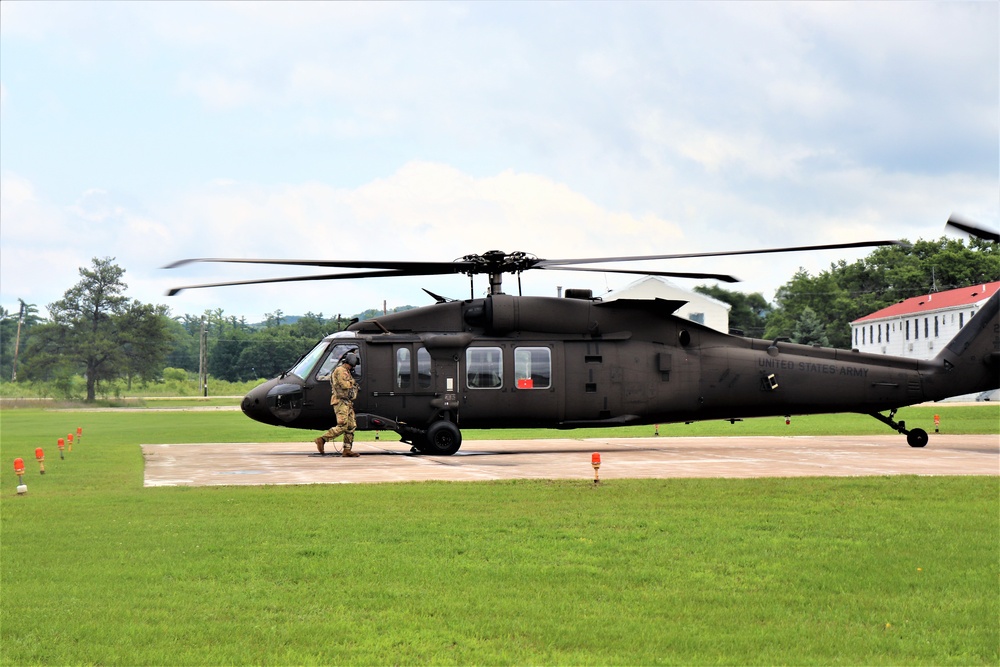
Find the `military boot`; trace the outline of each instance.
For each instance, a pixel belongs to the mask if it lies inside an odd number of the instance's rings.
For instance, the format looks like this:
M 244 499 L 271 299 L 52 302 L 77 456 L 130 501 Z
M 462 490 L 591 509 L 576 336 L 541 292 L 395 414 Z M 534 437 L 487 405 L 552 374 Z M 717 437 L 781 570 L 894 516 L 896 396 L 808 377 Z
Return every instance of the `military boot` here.
M 345 435 L 344 441 L 344 445 L 342 453 L 342 457 L 356 457 L 361 456 L 357 453 L 352 451 L 353 441 L 353 434 Z
M 319 437 L 314 440 L 318 451 L 320 455 L 325 455 L 325 441 L 323 437 Z

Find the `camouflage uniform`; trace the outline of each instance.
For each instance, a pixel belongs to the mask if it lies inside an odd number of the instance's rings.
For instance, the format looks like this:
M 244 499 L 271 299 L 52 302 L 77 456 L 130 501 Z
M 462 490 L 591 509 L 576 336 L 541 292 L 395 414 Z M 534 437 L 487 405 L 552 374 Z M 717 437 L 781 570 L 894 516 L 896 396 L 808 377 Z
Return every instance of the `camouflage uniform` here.
M 342 455 L 350 457 L 359 456 L 352 449 L 356 424 L 353 402 L 357 395 L 358 386 L 351 372 L 351 366 L 345 361 L 336 367 L 330 377 L 332 391 L 331 401 L 336 417 L 336 425 L 328 430 L 320 437 L 315 440 L 317 448 L 321 454 L 325 454 L 325 443 L 334 439 L 343 434 L 344 438 L 344 445 Z

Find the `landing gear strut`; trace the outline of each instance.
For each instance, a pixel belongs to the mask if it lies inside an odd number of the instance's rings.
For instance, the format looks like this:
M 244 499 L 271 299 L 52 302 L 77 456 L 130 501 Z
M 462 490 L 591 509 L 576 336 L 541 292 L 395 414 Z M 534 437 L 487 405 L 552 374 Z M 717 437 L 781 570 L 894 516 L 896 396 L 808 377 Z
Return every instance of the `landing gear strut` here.
M 870 413 L 870 416 L 886 424 L 898 432 L 906 435 L 908 444 L 912 447 L 918 448 L 923 447 L 928 443 L 929 437 L 925 430 L 918 428 L 910 430 L 905 428 L 905 421 L 895 421 L 894 419 L 897 409 L 892 409 L 887 417 L 879 413 Z

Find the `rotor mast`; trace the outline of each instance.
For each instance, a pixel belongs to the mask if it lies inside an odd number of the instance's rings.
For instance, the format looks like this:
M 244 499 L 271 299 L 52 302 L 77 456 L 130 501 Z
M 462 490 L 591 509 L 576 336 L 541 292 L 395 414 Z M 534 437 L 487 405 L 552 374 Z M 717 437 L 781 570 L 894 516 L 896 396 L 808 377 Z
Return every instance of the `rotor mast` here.
M 488 274 L 489 284 L 488 295 L 494 295 L 503 294 L 502 287 L 503 273 L 517 273 L 519 277 L 521 272 L 533 266 L 538 260 L 528 256 L 525 252 L 516 252 L 508 254 L 499 250 L 492 250 L 480 255 L 468 255 L 463 257 L 461 261 L 469 263 L 469 268 L 465 273 L 472 279 L 475 274 L 484 273 Z

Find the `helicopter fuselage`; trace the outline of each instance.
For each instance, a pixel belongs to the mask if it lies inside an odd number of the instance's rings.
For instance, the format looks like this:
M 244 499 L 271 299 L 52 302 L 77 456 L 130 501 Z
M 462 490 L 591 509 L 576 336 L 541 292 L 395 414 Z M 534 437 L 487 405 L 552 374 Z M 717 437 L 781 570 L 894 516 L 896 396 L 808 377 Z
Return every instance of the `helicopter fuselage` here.
M 319 431 L 333 425 L 329 383 L 323 379 L 348 350 L 357 350 L 362 361 L 356 372 L 362 390 L 354 403 L 359 429 L 393 430 L 426 454 L 452 454 L 461 445 L 461 428 L 571 428 L 841 412 L 870 413 L 905 434 L 906 427 L 876 413 L 926 401 L 996 388 L 1000 383 L 1000 331 L 998 297 L 994 296 L 936 359 L 926 361 L 728 335 L 672 315 L 682 302 L 658 299 L 605 301 L 574 298 L 520 297 L 498 294 L 479 299 L 441 303 L 352 324 L 347 330 L 324 338 L 288 372 L 253 389 L 243 401 L 243 412 L 260 422 Z M 907 438 L 914 447 L 926 444 L 926 433 Z

